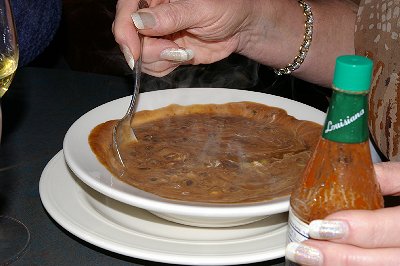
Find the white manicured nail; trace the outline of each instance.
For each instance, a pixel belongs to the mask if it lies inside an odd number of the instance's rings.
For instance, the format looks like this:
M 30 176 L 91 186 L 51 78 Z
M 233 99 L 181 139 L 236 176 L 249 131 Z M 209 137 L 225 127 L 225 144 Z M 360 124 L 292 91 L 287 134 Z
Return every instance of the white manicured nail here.
M 341 238 L 348 234 L 349 228 L 348 224 L 346 222 L 337 220 L 315 220 L 310 223 L 309 228 L 309 236 L 315 239 L 336 239 Z
M 287 245 L 285 255 L 287 259 L 291 261 L 302 265 L 317 266 L 322 265 L 323 263 L 323 256 L 321 252 L 319 250 L 303 244 L 295 242 L 292 242 Z
M 124 55 L 126 61 L 131 69 L 133 70 L 135 64 L 133 56 L 129 49 L 126 45 L 123 45 L 122 47 L 122 51 Z
M 190 60 L 194 57 L 194 53 L 192 50 L 188 49 L 183 49 L 169 48 L 164 50 L 160 53 L 160 57 L 163 59 L 173 61 L 182 62 Z
M 131 17 L 132 20 L 137 29 L 141 29 L 139 30 L 152 28 L 156 25 L 156 21 L 152 13 L 148 12 L 143 12 L 139 11 L 132 14 Z

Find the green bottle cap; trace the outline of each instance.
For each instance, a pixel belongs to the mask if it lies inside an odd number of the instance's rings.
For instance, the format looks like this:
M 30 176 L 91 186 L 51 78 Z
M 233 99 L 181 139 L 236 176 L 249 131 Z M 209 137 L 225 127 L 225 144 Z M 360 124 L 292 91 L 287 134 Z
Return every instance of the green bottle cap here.
M 369 90 L 372 78 L 372 72 L 373 64 L 372 60 L 362 56 L 354 55 L 343 55 L 345 56 L 340 56 L 336 59 L 336 63 L 333 81 L 333 86 L 340 90 L 350 91 L 357 92 L 367 91 Z

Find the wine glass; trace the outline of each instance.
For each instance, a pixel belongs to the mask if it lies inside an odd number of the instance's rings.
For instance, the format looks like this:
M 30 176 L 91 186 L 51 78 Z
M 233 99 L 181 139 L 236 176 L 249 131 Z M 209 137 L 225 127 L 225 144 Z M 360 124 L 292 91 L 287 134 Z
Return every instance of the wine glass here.
M 19 54 L 16 32 L 14 21 L 10 4 L 10 0 L 0 0 L 0 38 L 1 36 L 0 45 L 0 97 L 2 97 L 7 91 L 11 83 L 14 76 L 15 70 L 17 69 Z
M 19 54 L 16 32 L 14 21 L 10 4 L 10 0 L 0 0 L 0 81 L 0 99 L 7 91 L 11 83 L 18 64 Z M 7 265 L 18 259 L 25 252 L 30 240 L 30 234 L 28 229 L 23 223 L 12 217 L 6 215 L 0 214 L 0 265 Z M 1 123 L 2 125 L 1 104 L 0 106 L 0 140 L 1 138 Z

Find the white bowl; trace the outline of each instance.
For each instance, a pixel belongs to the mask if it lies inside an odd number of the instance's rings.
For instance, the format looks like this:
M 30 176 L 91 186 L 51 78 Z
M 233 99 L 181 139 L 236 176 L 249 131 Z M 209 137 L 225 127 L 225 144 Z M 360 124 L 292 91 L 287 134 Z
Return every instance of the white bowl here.
M 71 170 L 85 183 L 102 194 L 114 199 L 149 211 L 165 219 L 179 223 L 188 225 L 206 227 L 223 227 L 234 226 L 253 222 L 271 215 L 288 211 L 289 203 L 289 196 L 265 202 L 241 204 L 219 204 L 184 202 L 166 199 L 150 193 L 145 192 L 123 182 L 114 176 L 97 160 L 88 143 L 88 136 L 93 128 L 99 124 L 108 120 L 119 119 L 125 114 L 131 97 L 125 97 L 104 104 L 90 111 L 77 120 L 70 128 L 66 134 L 63 147 L 66 161 Z M 154 109 L 166 106 L 173 103 L 184 105 L 210 103 L 221 103 L 243 101 L 252 101 L 282 108 L 297 119 L 313 121 L 320 124 L 324 123 L 325 113 L 304 104 L 284 98 L 262 93 L 240 90 L 216 88 L 186 88 L 182 89 L 163 90 L 144 93 L 139 95 L 137 110 Z

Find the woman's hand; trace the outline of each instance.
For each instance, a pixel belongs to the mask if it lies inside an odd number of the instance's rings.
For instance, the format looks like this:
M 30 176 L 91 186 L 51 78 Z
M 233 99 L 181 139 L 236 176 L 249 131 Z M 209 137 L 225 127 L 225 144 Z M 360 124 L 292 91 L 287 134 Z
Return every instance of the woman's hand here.
M 313 221 L 310 225 L 310 235 L 313 239 L 300 243 L 289 244 L 287 248 L 287 256 L 298 263 L 306 265 L 349 265 L 353 266 L 362 265 L 366 266 L 371 265 L 400 265 L 400 206 L 399 206 L 370 211 L 362 210 L 341 211 L 328 216 L 323 220 Z M 383 194 L 396 196 L 400 196 L 400 162 L 389 162 L 376 164 L 375 169 Z M 327 240 L 321 241 L 314 239 Z
M 116 16 L 113 25 L 113 31 L 116 41 L 120 46 L 129 64 L 132 69 L 140 51 L 137 30 L 144 35 L 143 62 L 143 72 L 156 76 L 164 76 L 181 64 L 206 64 L 215 62 L 228 56 L 232 53 L 238 53 L 262 64 L 275 68 L 282 68 L 293 62 L 294 58 L 299 54 L 299 48 L 303 41 L 305 30 L 305 18 L 302 8 L 297 1 L 288 0 L 147 0 L 151 7 L 137 11 L 137 0 L 119 0 L 116 7 Z M 314 15 L 313 39 L 309 51 L 303 64 L 293 75 L 313 83 L 330 87 L 336 56 L 354 53 L 354 33 L 355 17 L 357 6 L 349 0 L 333 0 L 329 1 L 307 0 Z
M 143 71 L 156 76 L 162 76 L 168 74 L 180 64 L 206 64 L 218 61 L 239 50 L 242 41 L 240 32 L 251 23 L 250 15 L 253 7 L 253 1 L 231 0 L 221 0 L 217 1 L 211 0 L 168 1 L 164 0 L 149 1 L 150 7 L 136 12 L 136 1 L 128 0 L 119 0 L 117 5 L 116 16 L 113 26 L 113 30 L 116 40 L 120 45 L 128 61 L 139 56 L 139 44 L 135 26 L 145 37 L 143 55 Z
M 134 60 L 138 58 L 139 51 L 139 42 L 137 31 L 144 35 L 143 62 L 143 71 L 154 76 L 164 76 L 181 64 L 209 64 L 220 60 L 235 52 L 266 65 L 273 67 L 283 67 L 292 62 L 299 51 L 299 47 L 303 40 L 305 19 L 302 8 L 296 1 L 290 0 L 273 1 L 269 0 L 169 0 L 148 0 L 150 8 L 137 11 L 137 0 L 119 0 L 116 9 L 116 16 L 113 25 L 113 31 L 116 41 L 120 46 L 129 64 L 133 68 Z M 320 6 L 329 10 L 329 14 L 344 10 L 331 8 L 328 4 L 321 5 L 316 3 L 314 9 L 316 13 Z M 323 71 L 324 68 L 319 67 L 317 71 Z M 325 53 L 329 56 L 333 53 Z M 318 58 L 322 58 L 319 53 Z

